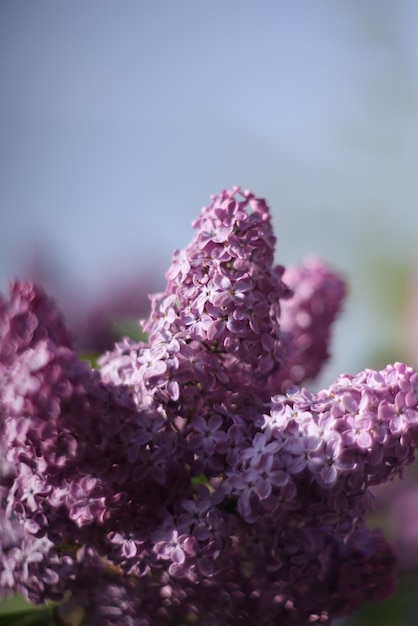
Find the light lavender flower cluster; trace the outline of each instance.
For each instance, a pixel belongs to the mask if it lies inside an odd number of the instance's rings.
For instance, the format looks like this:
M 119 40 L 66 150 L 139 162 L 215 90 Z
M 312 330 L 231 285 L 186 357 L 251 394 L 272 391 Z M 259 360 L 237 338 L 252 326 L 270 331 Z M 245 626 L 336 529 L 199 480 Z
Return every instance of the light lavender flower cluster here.
M 147 344 L 125 339 L 100 359 L 96 369 L 81 361 L 59 312 L 41 289 L 29 283 L 12 283 L 8 299 L 0 301 L 0 453 L 0 586 L 2 593 L 21 592 L 35 603 L 54 600 L 57 613 L 82 609 L 88 624 L 143 626 L 221 626 L 326 623 L 359 607 L 366 600 L 384 598 L 394 589 L 395 557 L 380 533 L 366 529 L 365 516 L 373 501 L 369 487 L 393 479 L 413 460 L 418 441 L 418 373 L 399 362 L 379 372 L 367 370 L 356 376 L 341 376 L 327 389 L 314 394 L 298 386 L 315 377 L 328 357 L 331 326 L 341 308 L 345 293 L 344 281 L 315 258 L 294 269 L 274 265 L 275 239 L 266 202 L 236 188 L 213 197 L 194 225 L 197 234 L 186 249 L 174 253 L 165 292 L 152 297 L 152 313 L 143 326 L 148 335 Z

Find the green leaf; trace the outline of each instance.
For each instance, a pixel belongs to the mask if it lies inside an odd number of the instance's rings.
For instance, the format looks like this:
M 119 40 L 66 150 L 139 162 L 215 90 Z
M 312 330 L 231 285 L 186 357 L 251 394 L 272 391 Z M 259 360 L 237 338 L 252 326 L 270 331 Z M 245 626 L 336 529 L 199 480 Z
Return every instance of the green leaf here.
M 30 609 L 4 613 L 0 615 L 0 626 L 56 626 L 56 625 L 51 608 L 45 608 L 41 609 L 34 607 Z
M 201 474 L 191 478 L 192 484 L 195 488 L 196 487 L 201 484 L 208 484 L 208 478 L 204 475 L 206 474 Z
M 21 595 L 15 595 L 11 596 L 8 596 L 0 600 L 0 615 L 7 613 L 15 613 L 15 612 L 32 610 L 35 608 L 33 604 L 29 603 L 25 597 Z

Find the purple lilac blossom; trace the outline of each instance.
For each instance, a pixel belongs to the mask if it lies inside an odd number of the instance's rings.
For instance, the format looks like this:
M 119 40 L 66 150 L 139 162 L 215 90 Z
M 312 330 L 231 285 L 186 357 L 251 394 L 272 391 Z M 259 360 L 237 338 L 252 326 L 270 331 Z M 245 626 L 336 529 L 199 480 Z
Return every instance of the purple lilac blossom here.
M 276 376 L 272 377 L 271 386 L 273 391 L 280 389 L 284 390 L 294 384 L 300 384 L 315 378 L 328 359 L 331 327 L 340 312 L 346 292 L 345 281 L 316 257 L 310 257 L 300 266 L 293 266 L 286 268 L 283 279 L 293 292 L 293 296 L 282 302 L 280 320 L 281 328 L 289 334 L 289 346 L 286 361 Z
M 27 285 L 23 284 L 20 291 L 15 284 L 11 290 L 9 310 L 14 311 L 13 302 L 26 299 L 41 304 L 40 311 L 49 311 L 51 315 L 41 316 L 21 306 L 20 323 L 23 327 L 31 325 L 39 335 L 27 336 L 27 350 L 16 350 L 14 360 L 9 350 L 1 403 L 5 412 L 4 435 L 8 461 L 14 465 L 14 480 L 7 492 L 7 507 L 10 513 L 20 516 L 26 529 L 39 538 L 46 535 L 53 541 L 63 543 L 85 541 L 88 534 L 91 545 L 103 544 L 103 535 L 113 529 L 110 519 L 119 518 L 126 501 L 141 503 L 145 493 L 152 491 L 154 482 L 161 498 L 174 488 L 181 470 L 178 465 L 179 437 L 166 427 L 167 423 L 156 415 L 137 410 L 125 388 L 106 385 L 100 381 L 97 371 L 91 370 L 88 364 L 80 361 L 61 325 L 57 330 L 54 326 L 59 318 L 51 301 L 38 289 L 35 301 Z M 64 337 L 66 345 L 57 345 L 54 339 Z M 147 507 L 154 508 L 153 498 L 148 498 Z M 54 320 L 44 327 L 44 319 Z
M 268 375 L 280 368 L 285 356 L 282 333 L 279 320 L 281 300 L 290 296 L 290 291 L 282 281 L 283 267 L 273 265 L 275 240 L 268 208 L 264 200 L 257 199 L 253 194 L 234 189 L 214 197 L 193 225 L 197 233 L 186 250 L 174 252 L 172 264 L 166 275 L 167 285 L 165 293 L 153 296 L 151 317 L 143 326 L 149 337 L 149 345 L 124 346 L 126 359 L 123 365 L 118 350 L 101 363 L 103 375 L 132 387 L 139 403 L 155 401 L 166 405 L 169 414 L 191 417 L 190 407 L 202 404 L 204 409 L 216 402 L 235 404 L 235 393 L 253 403 L 268 400 L 268 390 L 263 382 Z M 170 411 L 173 402 L 175 411 Z
M 200 624 L 204 626 L 325 624 L 358 608 L 365 600 L 385 598 L 394 588 L 394 552 L 377 531 L 368 531 L 364 520 L 372 502 L 371 487 L 395 478 L 413 460 L 418 441 L 418 373 L 400 362 L 379 371 L 365 370 L 356 376 L 341 375 L 329 388 L 316 393 L 286 383 L 296 363 L 310 379 L 327 356 L 331 325 L 342 300 L 343 286 L 337 276 L 317 266 L 300 272 L 304 279 L 287 287 L 284 268 L 273 264 L 275 239 L 266 202 L 236 188 L 214 197 L 195 223 L 196 235 L 186 250 L 175 252 L 164 293 L 154 297 L 150 319 L 143 325 L 149 336 L 147 343 L 125 339 L 101 359 L 99 371 L 81 361 L 56 305 L 40 289 L 27 283 L 13 283 L 8 299 L 0 302 L 1 433 L 8 464 L 2 466 L 1 539 L 0 581 L 4 592 L 21 591 L 35 604 L 68 596 L 57 612 L 82 610 L 89 624 L 147 626 Z M 309 313 L 312 351 L 300 349 L 298 322 Z M 324 297 L 331 301 L 329 316 L 321 309 Z

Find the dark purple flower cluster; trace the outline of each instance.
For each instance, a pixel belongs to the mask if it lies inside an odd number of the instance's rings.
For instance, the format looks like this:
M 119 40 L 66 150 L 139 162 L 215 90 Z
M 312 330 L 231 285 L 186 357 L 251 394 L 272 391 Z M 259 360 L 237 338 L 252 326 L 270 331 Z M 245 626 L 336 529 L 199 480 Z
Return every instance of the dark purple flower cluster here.
M 102 371 L 106 379 L 133 387 L 139 404 L 163 404 L 171 415 L 188 417 L 195 414 L 198 407 L 204 411 L 216 402 L 232 404 L 236 394 L 241 402 L 245 393 L 255 407 L 270 397 L 267 381 L 283 364 L 285 357 L 285 336 L 280 327 L 281 301 L 292 293 L 281 280 L 285 268 L 273 265 L 275 239 L 266 202 L 236 189 L 216 196 L 194 224 L 197 234 L 185 250 L 175 252 L 167 275 L 166 291 L 153 297 L 151 317 L 143 326 L 149 335 L 148 345 L 120 345 L 119 350 L 102 362 Z
M 380 600 L 393 590 L 395 562 L 391 548 L 378 532 L 366 529 L 364 518 L 373 501 L 368 487 L 393 479 L 413 460 L 418 441 L 418 373 L 398 363 L 379 372 L 366 370 L 357 376 L 341 376 L 331 387 L 316 394 L 296 386 L 315 376 L 327 358 L 331 326 L 340 309 L 345 291 L 343 280 L 316 260 L 290 270 L 274 265 L 274 237 L 267 203 L 235 187 L 214 197 L 195 223 L 196 235 L 185 251 L 175 251 L 165 292 L 153 297 L 151 317 L 143 325 L 149 336 L 147 343 L 125 339 L 100 359 L 98 370 L 81 361 L 57 308 L 40 289 L 28 283 L 13 283 L 8 299 L 0 301 L 0 449 L 3 458 L 0 467 L 0 586 L 3 593 L 24 592 L 32 602 L 58 601 L 57 614 L 80 610 L 90 624 L 151 626 L 199 624 L 205 626 L 329 623 L 333 618 L 350 613 L 367 599 Z
M 313 379 L 317 376 L 329 356 L 328 350 L 332 325 L 340 311 L 346 292 L 345 283 L 340 277 L 324 265 L 322 261 L 315 257 L 310 257 L 300 266 L 287 267 L 283 279 L 293 292 L 293 297 L 282 302 L 280 321 L 282 330 L 287 332 L 291 343 L 286 360 L 272 383 L 272 393 L 277 393 L 281 388 L 284 392 L 289 386 Z

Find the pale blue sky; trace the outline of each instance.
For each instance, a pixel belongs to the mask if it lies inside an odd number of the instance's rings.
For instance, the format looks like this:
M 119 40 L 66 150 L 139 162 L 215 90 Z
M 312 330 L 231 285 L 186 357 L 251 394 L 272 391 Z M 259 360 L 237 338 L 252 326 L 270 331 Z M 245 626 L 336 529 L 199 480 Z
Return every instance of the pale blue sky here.
M 174 248 L 186 245 L 191 235 L 190 224 L 210 195 L 237 183 L 269 199 L 279 242 L 277 260 L 286 264 L 314 251 L 339 267 L 352 281 L 352 298 L 341 331 L 341 368 L 354 362 L 366 341 L 379 341 L 370 301 L 363 304 L 368 285 L 360 279 L 365 260 L 387 254 L 402 260 L 417 259 L 418 225 L 418 4 L 411 0 L 315 0 L 212 0 L 94 1 L 89 0 L 0 0 L 0 283 L 22 270 L 34 245 L 41 246 L 53 256 L 65 279 L 85 291 L 99 287 L 120 273 L 135 272 L 144 266 L 164 273 Z

